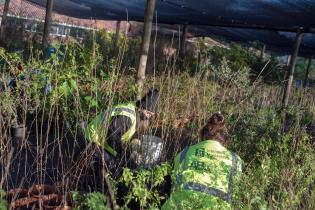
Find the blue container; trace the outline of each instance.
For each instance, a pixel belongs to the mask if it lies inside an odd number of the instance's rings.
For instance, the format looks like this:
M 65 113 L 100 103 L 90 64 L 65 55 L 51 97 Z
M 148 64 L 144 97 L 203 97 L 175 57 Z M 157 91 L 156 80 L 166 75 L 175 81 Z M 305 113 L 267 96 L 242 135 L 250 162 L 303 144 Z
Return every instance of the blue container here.
M 56 48 L 50 46 L 50 47 L 47 48 L 46 53 L 47 55 L 47 59 L 51 58 L 51 56 L 57 52 Z

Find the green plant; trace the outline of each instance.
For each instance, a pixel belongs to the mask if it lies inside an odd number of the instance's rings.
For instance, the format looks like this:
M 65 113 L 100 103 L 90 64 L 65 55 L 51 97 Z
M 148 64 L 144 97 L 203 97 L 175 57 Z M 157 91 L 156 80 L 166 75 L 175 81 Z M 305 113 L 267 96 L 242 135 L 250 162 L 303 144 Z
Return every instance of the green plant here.
M 209 56 L 211 61 L 210 66 L 217 71 L 221 69 L 221 68 L 226 71 L 225 69 L 230 69 L 230 71 L 236 74 L 242 74 L 243 71 L 248 72 L 247 77 L 246 83 L 249 78 L 253 80 L 256 80 L 258 76 L 263 79 L 266 83 L 276 82 L 280 83 L 283 79 L 284 73 L 286 69 L 282 67 L 276 59 L 272 57 L 267 60 L 263 60 L 258 56 L 256 52 L 245 47 L 239 44 L 232 43 L 229 48 L 225 48 L 217 46 L 208 49 L 208 51 L 203 53 Z
M 250 81 L 250 71 L 249 67 L 245 66 L 240 67 L 240 69 L 234 70 L 230 67 L 227 60 L 223 59 L 219 65 L 217 66 L 212 66 L 212 72 L 211 70 L 212 75 L 216 81 L 217 81 L 221 84 L 229 86 L 234 86 L 240 88 L 245 88 L 249 85 Z
M 4 192 L 1 188 L 0 190 L 0 210 L 6 210 L 7 208 L 7 204 L 6 200 L 3 199 L 3 198 L 5 195 L 5 190 Z
M 166 150 L 170 151 L 169 162 L 179 151 L 179 145 L 187 143 L 182 138 L 181 128 L 193 136 L 192 143 L 197 142 L 199 128 L 204 125 L 210 114 L 217 111 L 224 113 L 229 126 L 231 143 L 230 149 L 240 155 L 246 164 L 244 174 L 235 191 L 235 208 L 244 209 L 292 209 L 301 202 L 310 209 L 315 205 L 314 192 L 302 199 L 307 187 L 313 178 L 314 170 L 314 133 L 311 128 L 314 123 L 314 90 L 293 92 L 287 116 L 288 120 L 286 133 L 279 133 L 280 122 L 279 109 L 282 97 L 282 87 L 274 84 L 268 85 L 261 80 L 253 86 L 250 81 L 253 73 L 255 79 L 262 69 L 265 63 L 261 63 L 253 52 L 242 46 L 233 46 L 229 49 L 219 48 L 210 49 L 200 45 L 204 57 L 210 57 L 209 63 L 199 69 L 202 71 L 210 70 L 212 79 L 202 78 L 202 74 L 191 74 L 184 72 L 177 75 L 157 73 L 155 77 L 148 75 L 146 88 L 154 86 L 161 90 L 160 111 L 153 126 L 161 127 Z M 34 54 L 28 58 L 17 53 L 10 53 L 0 48 L 1 81 L 5 84 L 8 78 L 15 77 L 35 69 L 41 69 L 41 74 L 33 74 L 27 81 L 18 81 L 16 93 L 12 91 L 0 92 L 0 118 L 17 118 L 17 105 L 27 112 L 30 108 L 35 109 L 36 116 L 31 118 L 39 129 L 43 123 L 57 124 L 65 121 L 71 124 L 67 131 L 58 128 L 58 140 L 62 141 L 64 135 L 70 133 L 77 136 L 77 122 L 87 121 L 96 113 L 110 109 L 112 104 L 133 100 L 136 91 L 135 80 L 131 72 L 125 71 L 127 67 L 132 67 L 137 60 L 137 50 L 139 39 L 125 39 L 120 33 L 119 44 L 122 52 L 125 45 L 127 58 L 113 56 L 109 46 L 112 46 L 112 33 L 100 34 L 91 31 L 91 44 L 82 45 L 77 42 L 71 42 L 65 45 L 65 59 L 58 59 L 56 55 L 46 61 L 40 60 L 40 54 Z M 167 195 L 160 187 L 164 182 L 165 175 L 170 173 L 170 165 L 164 164 L 152 169 L 135 171 L 125 168 L 121 177 L 113 187 L 122 184 L 129 190 L 124 197 L 114 190 L 118 200 L 124 200 L 122 205 L 125 209 L 135 200 L 142 209 L 158 208 Z M 98 192 L 81 196 L 74 194 L 78 209 L 106 208 L 106 200 L 104 195 Z M 0 121 L 0 161 L 6 160 L 11 138 L 7 133 L 14 122 Z M 261 75 L 267 81 L 277 78 L 271 74 L 279 67 L 273 57 Z M 53 89 L 50 94 L 45 94 L 43 90 L 46 84 L 46 77 Z M 176 66 L 168 67 L 164 60 L 159 61 L 167 72 L 173 71 Z M 26 68 L 21 72 L 17 67 L 20 62 Z M 43 146 L 35 149 L 45 152 L 48 148 Z M 179 134 L 175 136 L 171 135 L 174 129 Z M 37 161 L 36 165 L 41 166 L 43 162 Z M 25 92 L 23 97 L 18 93 Z
M 160 205 L 160 201 L 162 197 L 159 194 L 157 187 L 164 182 L 164 177 L 170 173 L 170 164 L 165 163 L 152 169 L 146 170 L 142 169 L 138 171 L 132 171 L 128 168 L 124 168 L 122 176 L 120 182 L 122 182 L 125 186 L 129 188 L 129 193 L 124 197 L 125 203 L 125 208 L 129 204 L 131 200 L 135 200 L 140 203 L 141 209 L 151 209 L 156 208 Z
M 75 210 L 81 210 L 85 209 L 94 210 L 110 210 L 110 209 L 107 205 L 107 199 L 105 195 L 99 192 L 95 192 L 84 195 L 79 195 L 79 193 L 77 192 L 73 192 L 72 195 L 76 205 Z

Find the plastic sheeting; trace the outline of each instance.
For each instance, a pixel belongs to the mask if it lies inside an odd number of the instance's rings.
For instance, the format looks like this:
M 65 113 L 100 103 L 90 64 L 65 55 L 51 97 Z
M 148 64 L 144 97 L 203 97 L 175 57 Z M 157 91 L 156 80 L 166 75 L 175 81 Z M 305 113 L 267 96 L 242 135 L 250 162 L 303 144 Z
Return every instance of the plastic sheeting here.
M 294 33 L 285 33 L 281 34 L 277 32 L 262 30 L 255 30 L 255 28 L 264 29 L 264 28 L 276 30 L 289 31 L 295 31 L 300 27 L 310 30 L 315 30 L 315 0 L 219 0 L 156 0 L 156 19 L 159 23 L 174 24 L 184 24 L 195 25 L 194 28 L 197 29 L 197 25 L 204 25 L 200 29 L 202 35 L 216 35 L 234 41 L 260 41 L 267 44 L 267 47 L 271 50 L 283 51 L 285 54 L 293 47 Z M 71 16 L 81 18 L 92 18 L 110 20 L 122 20 L 143 21 L 145 8 L 146 4 L 146 0 L 54 0 L 54 10 L 60 13 Z M 301 51 L 302 55 L 310 55 L 315 53 L 315 39 L 314 35 L 308 35 L 307 38 L 303 39 Z M 27 0 L 45 7 L 46 1 L 47 0 Z M 223 28 L 222 26 L 229 27 L 234 28 Z

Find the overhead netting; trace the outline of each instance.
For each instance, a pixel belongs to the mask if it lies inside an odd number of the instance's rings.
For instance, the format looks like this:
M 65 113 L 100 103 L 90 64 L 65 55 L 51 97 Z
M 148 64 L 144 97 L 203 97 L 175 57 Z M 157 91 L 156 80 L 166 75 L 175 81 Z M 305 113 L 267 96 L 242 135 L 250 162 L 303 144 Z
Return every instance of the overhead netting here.
M 237 25 L 270 26 L 290 29 L 303 26 L 309 28 L 315 27 L 315 1 L 311 0 L 219 0 L 156 0 L 156 9 L 159 22 L 171 24 L 210 25 Z M 76 17 L 84 18 L 109 19 L 117 20 L 118 19 L 125 20 L 127 16 L 132 20 L 143 21 L 146 2 L 146 0 L 54 0 L 55 10 L 61 13 Z M 45 5 L 46 0 L 28 0 L 41 5 Z
M 267 45 L 267 49 L 280 53 L 287 54 L 291 52 L 294 41 L 295 32 L 298 28 L 302 27 L 309 32 L 315 31 L 315 0 L 219 0 L 157 0 L 155 16 L 158 23 L 175 24 L 191 24 L 190 31 L 198 36 L 219 36 L 232 41 L 248 42 L 249 41 L 259 41 Z M 83 18 L 92 18 L 108 20 L 124 20 L 143 21 L 145 8 L 146 4 L 146 0 L 54 0 L 54 10 L 62 14 L 74 17 Z M 301 56 L 309 56 L 315 54 L 315 35 L 311 34 L 305 34 L 299 51 Z M 45 6 L 46 0 L 27 0 L 38 5 Z M 286 33 L 277 31 L 287 31 Z

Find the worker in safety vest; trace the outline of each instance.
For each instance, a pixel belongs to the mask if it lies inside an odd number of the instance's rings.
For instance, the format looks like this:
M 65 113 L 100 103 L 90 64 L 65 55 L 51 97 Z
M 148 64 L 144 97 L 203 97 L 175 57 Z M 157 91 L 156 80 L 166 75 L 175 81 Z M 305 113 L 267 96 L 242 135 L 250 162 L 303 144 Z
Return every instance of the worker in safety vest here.
M 101 112 L 90 122 L 85 130 L 85 135 L 88 140 L 96 144 L 100 148 L 105 150 L 105 158 L 115 159 L 117 163 L 121 157 L 124 152 L 123 151 L 132 139 L 136 132 L 140 133 L 145 131 L 148 127 L 151 121 L 158 111 L 159 93 L 158 89 L 153 89 L 148 92 L 141 100 L 134 103 L 119 104 L 112 107 L 112 108 L 108 115 L 106 112 Z
M 227 140 L 227 129 L 225 125 L 225 121 L 223 115 L 219 113 L 215 113 L 210 118 L 208 122 L 203 128 L 200 133 L 200 135 L 203 140 L 197 144 L 186 148 L 176 156 L 174 166 L 173 177 L 172 181 L 173 183 L 171 196 L 162 207 L 162 210 L 170 210 L 181 209 L 185 210 L 190 209 L 232 209 L 231 205 L 233 185 L 241 173 L 241 167 L 242 161 L 238 155 L 230 151 L 226 147 L 229 143 Z

